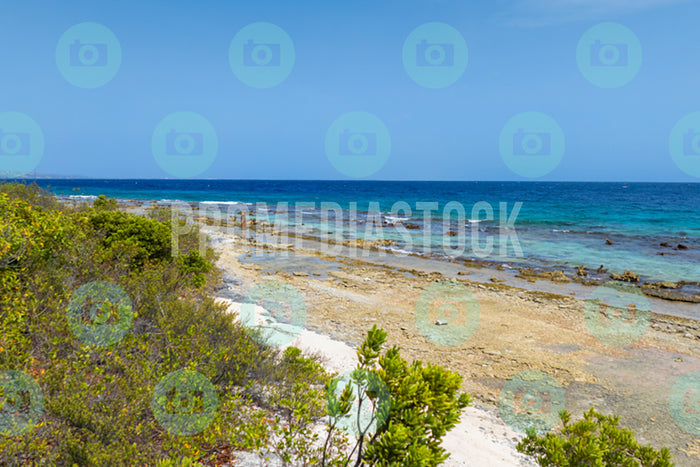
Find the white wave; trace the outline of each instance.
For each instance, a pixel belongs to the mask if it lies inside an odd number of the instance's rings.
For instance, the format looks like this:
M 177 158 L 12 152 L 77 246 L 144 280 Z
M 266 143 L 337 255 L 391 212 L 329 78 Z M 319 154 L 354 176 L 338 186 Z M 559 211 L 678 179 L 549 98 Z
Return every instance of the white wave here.
M 202 205 L 210 205 L 208 204 L 215 205 L 248 205 L 248 203 L 246 203 L 238 201 L 200 201 L 199 204 Z
M 185 201 L 181 200 L 173 199 L 160 199 L 155 201 L 157 204 L 162 205 L 185 205 L 185 204 L 189 205 L 189 203 Z
M 394 224 L 406 221 L 410 219 L 409 217 L 405 217 L 395 216 L 384 215 L 384 220 L 388 222 L 389 223 Z
M 397 247 L 391 246 L 387 246 L 389 247 L 383 247 L 381 248 L 393 252 L 391 253 L 395 253 L 403 255 L 408 255 L 414 252 L 406 250 Z

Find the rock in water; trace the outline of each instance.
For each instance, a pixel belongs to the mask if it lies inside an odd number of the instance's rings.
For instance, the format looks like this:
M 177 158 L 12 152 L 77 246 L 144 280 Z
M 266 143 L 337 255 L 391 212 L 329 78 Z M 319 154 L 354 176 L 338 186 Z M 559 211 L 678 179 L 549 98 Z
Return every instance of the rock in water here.
M 610 274 L 611 279 L 619 281 L 630 282 L 638 282 L 639 280 L 639 276 L 638 274 L 634 274 L 631 270 L 626 270 L 622 275 L 614 273 Z
M 569 280 L 567 276 L 560 270 L 553 270 L 551 274 L 551 280 L 555 282 L 568 282 Z

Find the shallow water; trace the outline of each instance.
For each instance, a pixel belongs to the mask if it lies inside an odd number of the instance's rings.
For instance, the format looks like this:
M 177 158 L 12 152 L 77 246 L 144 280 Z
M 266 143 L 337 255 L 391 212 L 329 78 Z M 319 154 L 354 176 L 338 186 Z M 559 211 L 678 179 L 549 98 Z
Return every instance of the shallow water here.
M 445 245 L 456 247 L 460 238 L 463 247 L 459 257 L 552 268 L 585 266 L 593 270 L 602 265 L 616 273 L 631 269 L 647 280 L 700 281 L 700 184 L 678 183 L 442 182 L 306 181 L 145 180 L 38 180 L 40 184 L 62 195 L 94 195 L 99 194 L 128 199 L 182 200 L 194 202 L 210 201 L 209 207 L 224 215 L 242 207 L 252 216 L 316 236 L 336 234 L 341 238 L 392 239 L 396 241 L 395 249 L 423 253 L 437 258 L 450 256 L 452 252 Z M 445 236 L 450 229 L 460 234 L 454 238 Z M 513 220 L 512 229 L 501 229 L 509 220 Z M 332 209 L 340 208 L 338 224 Z M 688 249 L 674 250 L 678 244 L 686 245 Z M 487 246 L 491 240 L 494 246 L 486 255 Z M 410 226 L 415 229 L 401 231 L 400 226 Z M 615 244 L 607 246 L 606 237 Z

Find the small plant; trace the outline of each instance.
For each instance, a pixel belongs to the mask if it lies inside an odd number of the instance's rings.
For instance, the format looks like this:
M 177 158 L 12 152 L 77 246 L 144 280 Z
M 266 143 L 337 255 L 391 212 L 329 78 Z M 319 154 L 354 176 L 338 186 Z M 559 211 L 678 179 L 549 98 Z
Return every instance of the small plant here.
M 642 446 L 636 441 L 633 431 L 619 427 L 619 416 L 603 415 L 592 408 L 586 412 L 581 420 L 571 424 L 571 415 L 565 411 L 560 412 L 563 428 L 561 434 L 548 433 L 540 438 L 533 429 L 528 431 L 526 437 L 516 446 L 520 452 L 535 457 L 540 466 L 591 466 L 595 467 L 616 466 L 669 467 L 673 465 L 669 448 L 662 448 L 659 452 L 650 446 Z
M 118 209 L 118 204 L 116 199 L 112 198 L 107 198 L 105 195 L 101 194 L 94 200 L 93 204 L 93 208 L 98 211 L 114 211 Z
M 198 250 L 191 250 L 188 254 L 178 256 L 178 263 L 180 272 L 185 275 L 189 275 L 191 284 L 195 287 L 200 288 L 206 283 L 206 273 L 211 272 L 211 265 L 207 260 L 207 259 L 201 256 Z
M 357 389 L 354 395 L 350 385 L 346 386 L 340 394 L 336 396 L 337 385 L 329 384 L 326 389 L 329 419 L 328 436 L 332 434 L 341 420 L 349 415 L 352 407 L 356 404 L 358 414 L 362 409 L 362 404 L 370 404 L 373 419 L 376 423 L 376 431 L 358 430 L 355 443 L 343 466 L 356 459 L 354 465 L 378 465 L 437 466 L 450 456 L 440 444 L 444 435 L 457 424 L 461 410 L 471 404 L 470 394 L 461 393 L 461 376 L 439 366 L 416 361 L 410 364 L 400 357 L 399 348 L 395 346 L 382 352 L 387 333 L 375 326 L 368 333 L 365 341 L 358 350 L 359 368 L 353 372 L 351 379 Z M 332 448 L 332 442 L 327 440 L 324 449 L 324 462 L 326 458 L 326 451 Z

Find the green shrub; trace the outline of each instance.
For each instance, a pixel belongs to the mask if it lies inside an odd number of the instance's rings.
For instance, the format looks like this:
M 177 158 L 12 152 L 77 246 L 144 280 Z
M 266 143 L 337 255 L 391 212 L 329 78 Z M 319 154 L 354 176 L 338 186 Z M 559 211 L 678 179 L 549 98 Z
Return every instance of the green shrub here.
M 105 195 L 101 194 L 94 200 L 93 204 L 93 208 L 98 211 L 114 211 L 118 209 L 118 204 L 116 199 L 112 198 L 107 198 Z
M 219 274 L 212 270 L 209 250 L 206 259 L 182 247 L 183 260 L 170 257 L 170 224 L 115 211 L 107 200 L 87 210 L 82 207 L 75 210 L 42 198 L 43 194 L 32 195 L 33 188 L 10 184 L 0 185 L 0 369 L 20 369 L 38 381 L 44 395 L 44 415 L 38 426 L 16 437 L 0 437 L 0 465 L 31 464 L 64 465 L 153 465 L 159 462 L 172 465 L 191 465 L 194 460 L 207 463 L 223 452 L 253 448 L 260 433 L 258 421 L 243 418 L 241 408 L 254 405 L 244 393 L 249 382 L 284 380 L 276 349 L 264 348 L 211 299 L 205 286 L 216 287 Z M 220 397 L 219 410 L 208 428 L 199 434 L 185 438 L 169 434 L 159 425 L 151 410 L 151 392 L 161 378 L 173 370 L 184 368 L 197 370 L 213 383 Z M 77 340 L 67 325 L 66 310 L 72 293 L 79 287 L 93 280 L 110 281 L 128 292 L 136 318 L 129 333 L 120 341 L 108 347 L 96 347 Z M 191 238 L 184 238 L 184 245 L 197 245 Z
M 60 204 L 52 193 L 39 187 L 34 181 L 30 184 L 16 182 L 11 183 L 0 183 L 0 192 L 7 194 L 9 198 L 24 201 L 30 204 L 38 207 L 47 208 L 58 209 Z
M 640 446 L 631 430 L 619 427 L 619 417 L 600 414 L 592 408 L 583 414 L 584 418 L 572 424 L 570 414 L 565 411 L 560 412 L 563 428 L 561 434 L 549 433 L 541 437 L 533 430 L 528 432 L 526 437 L 516 446 L 519 451 L 535 457 L 540 466 L 590 466 L 594 467 L 613 466 L 623 466 L 664 467 L 673 466 L 670 452 L 666 447 L 658 451 L 649 446 Z
M 459 375 L 439 366 L 416 361 L 410 364 L 401 358 L 399 348 L 395 346 L 382 353 L 382 347 L 386 339 L 386 332 L 375 326 L 369 331 L 366 339 L 358 351 L 359 370 L 366 372 L 365 378 L 358 374 L 358 382 L 368 389 L 354 401 L 346 388 L 339 396 L 335 396 L 335 387 L 327 385 L 327 396 L 330 418 L 329 433 L 333 431 L 341 418 L 347 416 L 353 403 L 371 403 L 376 414 L 377 428 L 373 435 L 360 434 L 354 448 L 363 462 L 373 465 L 383 465 L 434 466 L 443 463 L 450 455 L 440 446 L 443 436 L 458 423 L 461 410 L 471 404 L 471 396 L 460 392 L 462 379 Z M 381 404 L 380 384 L 372 383 L 372 375 L 378 377 L 388 390 L 389 404 Z
M 188 254 L 179 256 L 178 261 L 180 272 L 185 275 L 189 275 L 190 277 L 191 284 L 196 287 L 202 287 L 206 281 L 206 273 L 211 272 L 211 265 L 207 260 L 207 259 L 201 256 L 198 250 L 191 250 Z
M 149 261 L 161 261 L 169 259 L 171 252 L 171 232 L 168 224 L 154 220 L 132 215 L 119 211 L 112 211 L 98 210 L 90 214 L 89 221 L 94 230 L 101 235 L 105 251 L 102 259 L 107 260 L 121 259 L 136 267 L 140 267 Z

